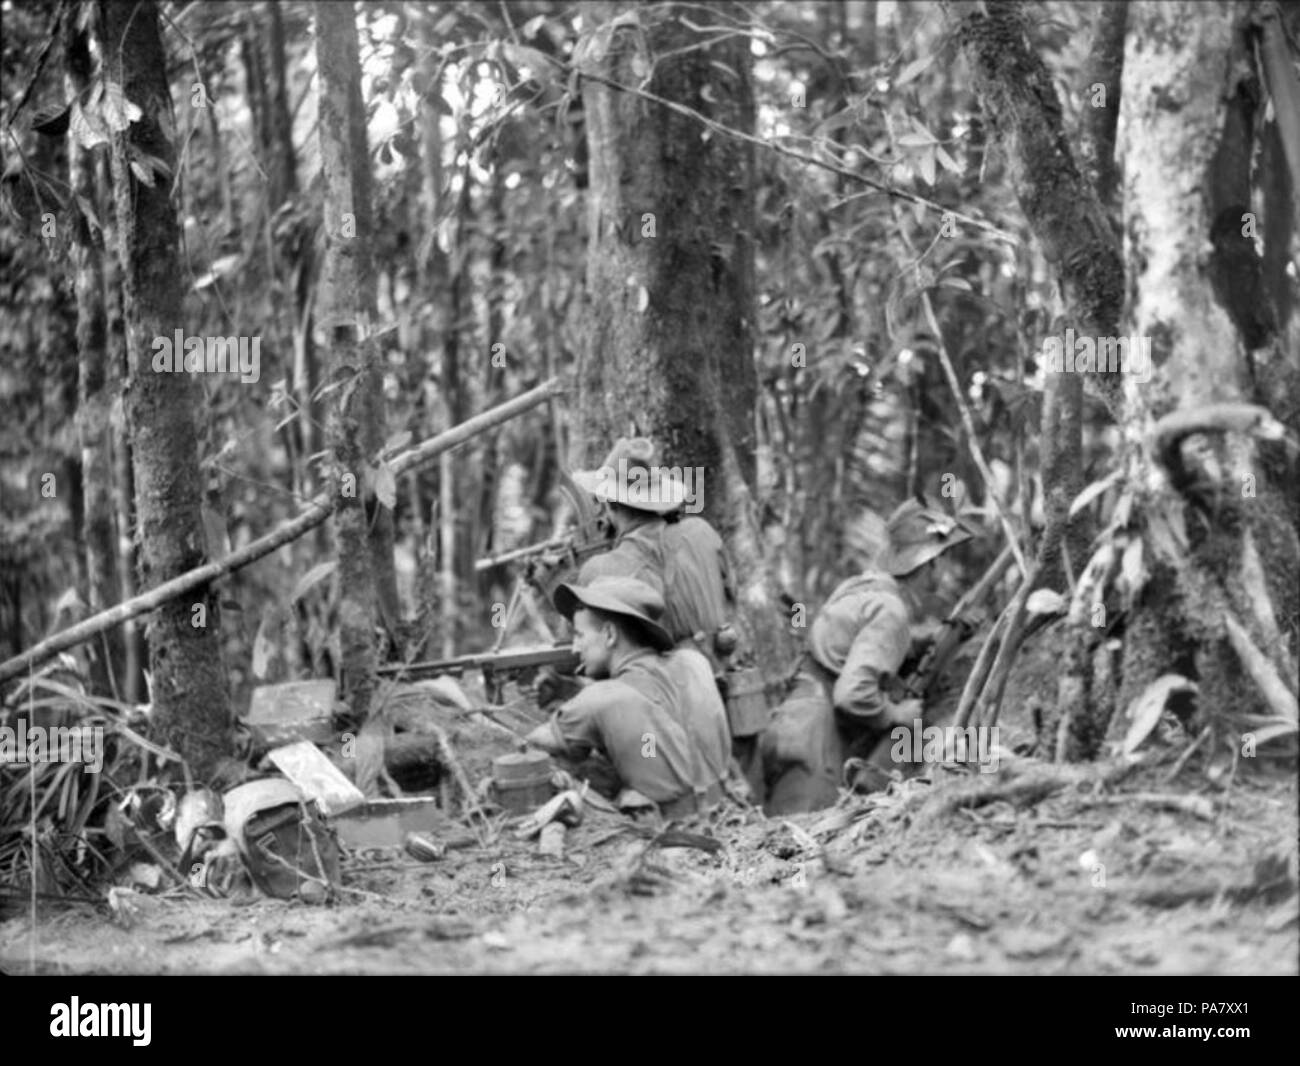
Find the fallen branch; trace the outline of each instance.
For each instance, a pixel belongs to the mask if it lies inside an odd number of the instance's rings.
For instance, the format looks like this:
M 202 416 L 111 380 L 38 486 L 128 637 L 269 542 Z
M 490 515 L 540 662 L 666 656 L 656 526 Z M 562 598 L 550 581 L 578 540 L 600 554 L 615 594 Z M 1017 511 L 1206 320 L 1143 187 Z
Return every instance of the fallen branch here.
M 1079 802 L 1085 806 L 1098 804 L 1121 805 L 1133 803 L 1190 814 L 1203 820 L 1212 821 L 1214 816 L 1214 804 L 1204 796 L 1186 796 L 1167 794 L 1143 793 L 1129 793 L 1117 795 L 1083 797 Z
M 486 820 L 486 815 L 478 802 L 475 790 L 457 756 L 444 730 L 436 726 L 433 731 L 444 765 L 451 770 L 452 776 L 463 794 L 466 805 L 470 810 Z
M 995 782 L 975 781 L 969 785 L 926 794 L 922 800 L 918 820 L 925 821 L 964 809 L 976 809 L 997 801 L 1006 801 L 1018 808 L 1028 808 L 1066 788 L 1087 784 L 1109 787 L 1117 784 L 1141 765 L 1140 761 L 1123 761 L 1091 765 L 1042 763 L 1036 760 L 1025 760 L 1011 763 Z
M 333 512 L 341 498 L 336 492 L 324 492 L 312 498 L 305 511 L 264 536 L 223 558 L 180 575 L 147 592 L 99 613 L 40 642 L 25 652 L 0 664 L 0 683 L 10 680 L 29 668 L 112 627 L 156 609 L 167 602 L 214 581 L 259 559 L 324 522 Z M 551 379 L 522 395 L 472 418 L 391 459 L 387 464 L 395 476 L 404 473 L 490 429 L 543 403 L 559 389 L 558 380 Z

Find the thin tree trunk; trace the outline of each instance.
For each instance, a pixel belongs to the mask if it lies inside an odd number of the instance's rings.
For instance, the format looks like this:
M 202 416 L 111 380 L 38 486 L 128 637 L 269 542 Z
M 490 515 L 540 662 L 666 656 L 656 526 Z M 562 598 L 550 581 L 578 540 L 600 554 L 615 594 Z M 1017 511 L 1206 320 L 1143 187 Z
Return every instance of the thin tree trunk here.
M 173 134 L 175 124 L 155 3 L 145 0 L 131 5 L 103 2 L 99 7 L 105 73 L 142 112 L 140 119 L 112 138 L 111 153 L 123 287 L 123 309 L 129 364 L 126 415 L 133 453 L 142 583 L 153 587 L 204 563 L 204 539 L 200 511 L 201 478 L 197 450 L 195 387 L 189 375 L 153 372 L 153 338 L 173 336 L 183 304 L 178 222 L 170 199 L 171 179 L 156 175 L 148 185 L 133 174 L 132 158 L 154 158 L 172 174 L 177 164 Z M 153 730 L 185 759 L 197 777 L 204 777 L 230 749 L 230 708 L 221 659 L 218 600 L 210 586 L 204 586 L 188 601 L 172 601 L 160 607 L 148 628 Z
M 264 68 L 268 84 L 265 98 L 268 124 L 270 187 L 268 201 L 273 213 L 287 198 L 297 193 L 296 158 L 292 138 L 292 120 L 289 108 L 284 27 L 279 3 L 266 4 L 269 17 L 268 53 Z
M 98 156 L 70 137 L 68 142 L 71 190 L 78 203 L 85 203 L 95 218 L 93 222 L 83 213 L 75 225 L 70 253 L 77 307 L 77 347 L 79 371 L 77 421 L 83 479 L 82 496 L 87 602 L 92 615 L 116 601 L 120 591 L 114 500 L 114 471 L 110 414 L 120 374 L 114 372 L 109 354 L 102 260 L 103 232 L 95 230 L 105 213 L 105 190 Z M 65 23 L 65 61 L 69 99 L 85 98 L 93 73 L 89 33 L 75 18 Z M 115 673 L 123 664 L 124 648 L 121 634 L 113 631 L 91 648 L 92 678 L 97 691 L 119 694 Z
M 135 497 L 131 442 L 124 418 L 123 385 L 130 375 L 123 310 L 123 287 L 121 283 L 121 267 L 116 254 L 119 230 L 108 160 L 101 160 L 100 173 L 107 192 L 103 213 L 105 254 L 101 260 L 106 330 L 106 353 L 113 392 L 117 397 L 109 416 L 113 464 L 112 497 L 117 536 L 116 549 L 116 569 L 119 583 L 118 602 L 128 601 L 136 595 L 137 586 L 138 556 L 134 533 L 137 528 L 134 510 Z M 144 682 L 142 632 L 133 619 L 122 625 L 121 638 L 124 649 L 120 698 L 126 703 L 136 703 L 142 698 Z
M 1102 206 L 1108 209 L 1113 205 L 1119 177 L 1115 159 L 1116 128 L 1119 111 L 1125 35 L 1129 3 L 1099 3 L 1095 6 L 1093 36 L 1087 67 L 1084 72 L 1083 105 L 1083 160 L 1085 175 L 1092 184 Z
M 393 569 L 391 512 L 380 504 L 373 493 L 374 464 L 382 442 L 383 412 L 382 377 L 371 336 L 375 318 L 374 278 L 371 251 L 373 236 L 370 171 L 360 87 L 360 69 L 354 9 L 352 3 L 316 3 L 316 60 L 320 77 L 320 140 L 325 189 L 324 221 L 326 240 L 322 282 L 323 318 L 329 338 L 331 382 L 336 388 L 328 426 L 342 501 L 335 513 L 334 526 L 340 578 L 340 634 L 345 697 L 355 720 L 364 721 L 369 713 L 377 663 L 376 624 L 397 603 Z M 391 633 L 396 631 L 397 617 L 384 617 Z

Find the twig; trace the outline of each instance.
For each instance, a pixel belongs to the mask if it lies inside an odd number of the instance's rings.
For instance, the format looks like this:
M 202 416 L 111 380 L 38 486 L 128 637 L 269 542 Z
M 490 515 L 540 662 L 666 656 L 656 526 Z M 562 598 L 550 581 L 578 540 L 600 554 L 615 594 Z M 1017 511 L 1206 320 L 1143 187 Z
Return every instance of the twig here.
M 29 897 L 62 902 L 75 902 L 86 903 L 98 906 L 105 906 L 105 899 L 96 897 L 80 895 L 42 892 L 25 893 L 20 891 L 10 891 L 0 887 L 0 898 L 17 899 L 25 899 Z
M 1202 796 L 1184 796 L 1168 794 L 1140 793 L 1126 793 L 1117 795 L 1083 797 L 1080 801 L 1082 805 L 1135 803 L 1174 810 L 1189 814 L 1204 820 L 1213 820 L 1214 806 L 1210 800 Z
M 717 122 L 696 110 L 643 89 L 621 83 L 584 69 L 580 72 L 584 78 L 653 102 L 692 119 L 719 134 L 747 142 L 810 165 L 818 167 L 869 187 L 888 196 L 918 204 L 941 214 L 945 214 L 1014 244 L 1019 244 L 1018 238 L 994 225 L 957 211 L 909 191 L 892 187 L 840 166 Z
M 1000 634 L 1011 614 L 1011 606 L 1009 603 L 995 620 L 983 644 L 964 686 L 953 721 L 955 727 L 964 727 L 969 719 L 977 698 L 982 692 L 995 651 L 999 646 Z
M 1178 758 L 1171 769 L 1163 779 L 1163 783 L 1167 785 L 1176 778 L 1192 755 L 1210 735 L 1212 730 L 1210 726 L 1206 726 L 1195 740 Z
M 486 820 L 487 816 L 478 802 L 474 789 L 445 732 L 441 727 L 435 725 L 432 730 L 437 742 L 440 753 L 446 765 L 451 769 L 453 777 L 463 794 L 466 805 L 470 808 L 471 812 Z
M 966 432 L 972 457 L 985 483 L 987 491 L 1022 574 L 1028 574 L 1029 570 L 1014 530 L 998 497 L 996 482 L 982 452 L 972 417 L 950 358 L 928 293 L 923 291 L 921 295 L 921 303 L 931 330 L 934 335 L 936 348 Z
M 1011 604 L 1011 612 L 1002 644 L 990 670 L 989 677 L 979 702 L 980 712 L 979 717 L 981 725 L 992 726 L 996 724 L 999 715 L 1003 692 L 1024 632 L 1025 607 L 1029 596 L 1041 573 L 1041 563 L 1036 561 L 1026 577 Z M 991 692 L 992 702 L 987 701 Z

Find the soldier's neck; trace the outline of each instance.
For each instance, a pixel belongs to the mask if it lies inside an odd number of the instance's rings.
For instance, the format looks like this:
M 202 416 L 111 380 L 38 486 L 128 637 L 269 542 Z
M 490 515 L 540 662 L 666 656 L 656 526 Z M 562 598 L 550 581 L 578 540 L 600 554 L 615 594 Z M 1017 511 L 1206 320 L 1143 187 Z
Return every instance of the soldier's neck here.
M 618 649 L 613 653 L 610 663 L 610 677 L 615 679 L 637 660 L 643 657 L 653 655 L 653 650 L 643 646 L 635 646 L 629 645 Z

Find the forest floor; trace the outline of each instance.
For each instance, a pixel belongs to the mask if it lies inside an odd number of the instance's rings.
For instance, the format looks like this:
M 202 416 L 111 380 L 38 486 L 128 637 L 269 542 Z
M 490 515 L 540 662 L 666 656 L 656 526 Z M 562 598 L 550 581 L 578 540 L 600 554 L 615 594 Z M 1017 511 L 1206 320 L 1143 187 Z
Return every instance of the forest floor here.
M 177 890 L 151 897 L 129 928 L 91 903 L 41 909 L 34 943 L 25 907 L 0 923 L 0 970 L 48 973 L 1010 973 L 1295 974 L 1300 953 L 1297 886 L 1297 788 L 1293 769 L 1250 768 L 1215 783 L 1191 764 L 1167 782 L 1176 753 L 1166 749 L 1117 778 L 1114 763 L 1076 769 L 1015 758 L 990 775 L 939 767 L 874 796 L 847 798 L 830 810 L 775 820 L 744 810 L 680 827 L 715 835 L 722 848 L 661 847 L 652 828 L 590 809 L 582 824 L 569 830 L 563 858 L 547 857 L 503 826 L 487 846 L 450 851 L 442 861 L 420 864 L 398 850 L 347 854 L 340 897 L 333 905 L 197 898 Z

